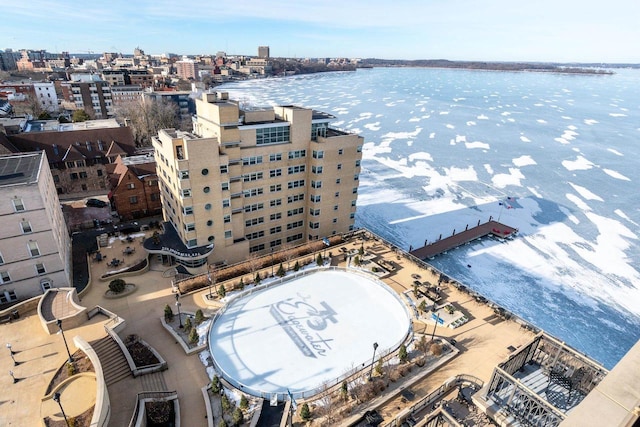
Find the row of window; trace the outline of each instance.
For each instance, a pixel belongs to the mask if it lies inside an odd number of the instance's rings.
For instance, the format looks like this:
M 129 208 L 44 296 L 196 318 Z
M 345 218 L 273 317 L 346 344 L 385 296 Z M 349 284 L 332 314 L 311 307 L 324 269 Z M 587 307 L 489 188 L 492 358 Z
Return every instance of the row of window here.
M 4 284 L 8 283 L 12 280 L 8 271 L 4 270 L 0 272 L 0 284 Z M 38 263 L 34 265 L 34 267 L 37 275 L 43 275 L 47 273 L 46 266 L 42 263 Z

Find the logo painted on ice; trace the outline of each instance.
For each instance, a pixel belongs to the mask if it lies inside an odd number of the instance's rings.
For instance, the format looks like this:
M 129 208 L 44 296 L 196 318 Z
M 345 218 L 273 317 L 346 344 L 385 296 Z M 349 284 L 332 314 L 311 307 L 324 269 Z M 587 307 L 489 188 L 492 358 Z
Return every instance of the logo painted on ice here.
M 325 337 L 319 333 L 327 328 L 329 322 L 337 324 L 336 313 L 326 302 L 322 301 L 316 306 L 306 301 L 311 297 L 304 297 L 298 294 L 296 298 L 292 298 L 270 305 L 270 313 L 298 348 L 306 357 L 315 358 L 319 356 L 326 356 L 327 351 L 332 349 L 329 343 L 334 340 Z

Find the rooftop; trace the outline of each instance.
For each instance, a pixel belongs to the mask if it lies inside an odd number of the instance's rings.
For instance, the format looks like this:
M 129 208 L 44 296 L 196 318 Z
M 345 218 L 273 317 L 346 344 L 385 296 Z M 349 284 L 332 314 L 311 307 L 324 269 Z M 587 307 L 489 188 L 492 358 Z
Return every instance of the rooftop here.
M 0 156 L 0 186 L 6 186 L 20 184 L 25 184 L 37 182 L 42 156 L 42 152 L 38 153 Z

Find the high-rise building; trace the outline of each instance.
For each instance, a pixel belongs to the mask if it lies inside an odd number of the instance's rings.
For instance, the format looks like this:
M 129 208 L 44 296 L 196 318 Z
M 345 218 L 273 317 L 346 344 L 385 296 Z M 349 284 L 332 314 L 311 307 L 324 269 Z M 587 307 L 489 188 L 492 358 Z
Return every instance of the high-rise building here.
M 99 76 L 86 74 L 75 74 L 71 77 L 75 80 L 68 83 L 62 83 L 61 86 L 66 86 L 68 90 L 62 92 L 70 95 L 71 99 L 67 100 L 73 102 L 76 109 L 83 109 L 95 119 L 102 119 L 114 116 L 111 93 L 111 88 L 107 82 L 102 80 Z
M 191 79 L 196 81 L 198 78 L 198 64 L 193 60 L 184 56 L 181 61 L 175 61 L 176 71 L 177 75 L 181 78 L 187 80 Z
M 270 56 L 270 50 L 269 46 L 259 46 L 258 49 L 258 57 L 264 59 L 268 59 Z
M 204 266 L 207 262 L 219 264 L 239 262 L 251 254 L 262 254 L 352 230 L 354 225 L 363 140 L 360 136 L 332 128 L 328 125 L 335 117 L 326 113 L 290 105 L 264 109 L 240 108 L 238 102 L 229 100 L 226 93 L 206 93 L 196 103 L 197 114 L 193 133 L 162 129 L 153 141 L 165 223 L 165 234 L 159 239 L 145 241 L 145 247 L 149 252 L 161 254 L 169 261 L 194 269 Z
M 0 214 L 3 218 L 3 225 L 0 229 L 0 306 L 40 295 L 51 287 L 66 287 L 71 283 L 71 243 L 45 152 L 39 152 L 0 156 Z

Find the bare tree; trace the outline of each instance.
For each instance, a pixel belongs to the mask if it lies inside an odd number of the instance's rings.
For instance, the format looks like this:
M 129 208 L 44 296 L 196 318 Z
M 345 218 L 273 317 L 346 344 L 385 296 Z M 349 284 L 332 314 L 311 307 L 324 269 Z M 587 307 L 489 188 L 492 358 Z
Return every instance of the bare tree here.
M 151 138 L 156 135 L 160 129 L 179 128 L 180 126 L 179 110 L 176 104 L 165 100 L 153 100 L 141 98 L 138 102 L 115 108 L 116 117 L 127 124 L 132 130 L 137 146 L 144 146 L 150 145 Z

